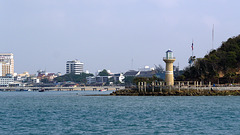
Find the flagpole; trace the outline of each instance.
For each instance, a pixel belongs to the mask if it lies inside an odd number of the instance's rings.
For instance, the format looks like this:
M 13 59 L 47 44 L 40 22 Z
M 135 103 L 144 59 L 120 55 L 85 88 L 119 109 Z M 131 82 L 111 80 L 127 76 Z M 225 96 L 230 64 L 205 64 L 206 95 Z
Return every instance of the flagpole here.
M 192 56 L 190 56 L 188 64 L 189 62 L 190 66 L 191 67 L 194 60 L 193 51 L 193 38 L 192 40 L 192 46 L 191 44 L 192 52 Z
M 193 56 L 193 38 L 192 40 L 192 58 Z

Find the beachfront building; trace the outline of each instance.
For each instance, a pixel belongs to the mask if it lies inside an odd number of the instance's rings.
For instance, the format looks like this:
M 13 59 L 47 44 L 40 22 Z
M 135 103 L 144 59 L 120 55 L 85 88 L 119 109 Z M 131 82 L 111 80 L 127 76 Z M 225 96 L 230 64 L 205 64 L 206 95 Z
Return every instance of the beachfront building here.
M 96 82 L 96 77 L 92 76 L 88 76 L 90 77 L 86 77 L 87 83 L 88 84 L 95 84 Z
M 108 82 L 112 82 L 111 78 L 113 77 L 111 76 L 96 76 L 96 83 L 100 84 L 104 84 Z
M 117 82 L 124 83 L 124 79 L 125 79 L 124 75 L 121 73 L 117 73 L 119 74 L 115 74 L 112 76 L 114 80 L 114 82 Z
M 30 74 L 27 72 L 23 72 L 25 73 L 19 74 L 15 73 L 14 76 L 14 80 L 17 81 L 25 81 L 29 76 L 30 78 Z
M 83 67 L 84 63 L 82 63 L 78 60 L 73 60 L 71 61 L 67 61 L 66 66 L 66 74 L 68 74 L 73 73 L 78 75 L 83 72 Z
M 41 81 L 45 79 L 49 81 L 49 82 L 53 82 L 56 77 L 60 76 L 60 74 L 59 73 L 55 74 L 57 73 L 49 73 L 43 70 L 38 70 L 37 73 L 38 71 L 37 79 L 41 80 Z
M 14 83 L 14 79 L 12 75 L 8 74 L 5 76 L 0 76 L 0 87 L 7 87 L 10 85 L 8 84 Z
M 174 56 L 173 58 L 173 52 L 169 49 L 166 53 L 166 57 L 163 58 L 163 60 L 166 64 L 165 80 L 167 86 L 171 86 L 174 85 L 174 81 L 173 70 L 173 62 L 176 60 Z
M 96 75 L 98 76 L 92 76 L 86 77 L 87 83 L 88 84 L 99 84 L 97 85 L 101 84 L 100 85 L 108 83 L 110 84 L 117 83 L 124 83 L 124 78 L 125 78 L 123 74 L 121 73 L 114 74 L 112 73 L 107 76 L 102 76 Z
M 5 75 L 9 74 L 13 75 L 14 73 L 14 63 L 13 54 L 11 53 L 0 53 L 0 76 L 7 76 Z

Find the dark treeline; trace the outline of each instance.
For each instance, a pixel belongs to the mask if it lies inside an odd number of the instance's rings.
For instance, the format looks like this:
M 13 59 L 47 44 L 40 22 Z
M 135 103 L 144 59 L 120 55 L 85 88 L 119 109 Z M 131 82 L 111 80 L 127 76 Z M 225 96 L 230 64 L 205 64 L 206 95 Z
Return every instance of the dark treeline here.
M 196 59 L 193 65 L 193 66 L 185 68 L 184 71 L 185 71 L 182 75 L 177 77 L 177 80 L 190 80 L 207 81 L 211 81 L 215 83 L 226 83 L 233 83 L 240 82 L 240 76 L 239 72 L 240 66 L 240 34 L 239 36 L 231 38 L 230 38 L 225 42 L 223 42 L 221 46 L 215 50 L 213 50 L 208 54 L 203 57 L 205 58 L 200 58 Z
M 62 82 L 69 81 L 79 83 L 86 83 L 87 82 L 86 77 L 93 76 L 93 74 L 82 73 L 79 75 L 75 75 L 77 74 L 69 73 L 71 74 L 66 74 L 62 76 L 60 76 L 54 79 L 54 81 L 58 82 Z

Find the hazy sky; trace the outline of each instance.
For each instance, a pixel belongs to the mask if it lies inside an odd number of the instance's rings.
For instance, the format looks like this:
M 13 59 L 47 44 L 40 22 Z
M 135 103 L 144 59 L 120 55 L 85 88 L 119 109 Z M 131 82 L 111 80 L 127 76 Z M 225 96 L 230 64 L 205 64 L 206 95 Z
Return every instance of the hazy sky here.
M 132 68 L 137 69 L 146 65 L 152 67 L 159 64 L 165 67 L 163 60 L 166 51 L 169 49 L 173 50 L 176 60 L 174 65 L 180 65 L 180 70 L 188 65 L 188 59 L 191 55 L 191 48 L 192 38 L 194 41 L 194 54 L 198 57 L 202 57 L 212 49 L 212 28 L 214 23 L 215 29 L 215 37 L 214 48 L 220 47 L 222 41 L 226 41 L 230 37 L 237 36 L 240 31 L 240 17 L 239 0 L 0 0 L 0 40 L 1 52 L 10 52 L 14 54 L 15 64 L 15 72 L 20 73 L 27 71 L 34 73 L 40 69 L 45 69 L 50 72 L 61 72 L 65 74 L 65 65 L 67 60 L 72 60 L 77 59 L 84 63 L 84 69 L 94 73 L 99 69 L 109 69 L 113 72 L 124 72 Z M 133 67 L 132 63 L 133 58 Z

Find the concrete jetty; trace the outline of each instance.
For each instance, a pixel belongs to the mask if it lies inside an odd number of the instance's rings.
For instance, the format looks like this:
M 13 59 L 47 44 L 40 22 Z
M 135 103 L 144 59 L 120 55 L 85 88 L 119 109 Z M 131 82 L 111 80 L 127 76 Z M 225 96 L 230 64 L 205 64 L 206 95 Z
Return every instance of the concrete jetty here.
M 54 91 L 90 91 L 107 90 L 121 90 L 125 89 L 125 86 L 83 86 L 81 87 L 0 87 L 0 91 L 14 91 L 21 90 L 19 91 L 24 90 L 33 91 L 37 91 L 41 89 L 49 90 Z

